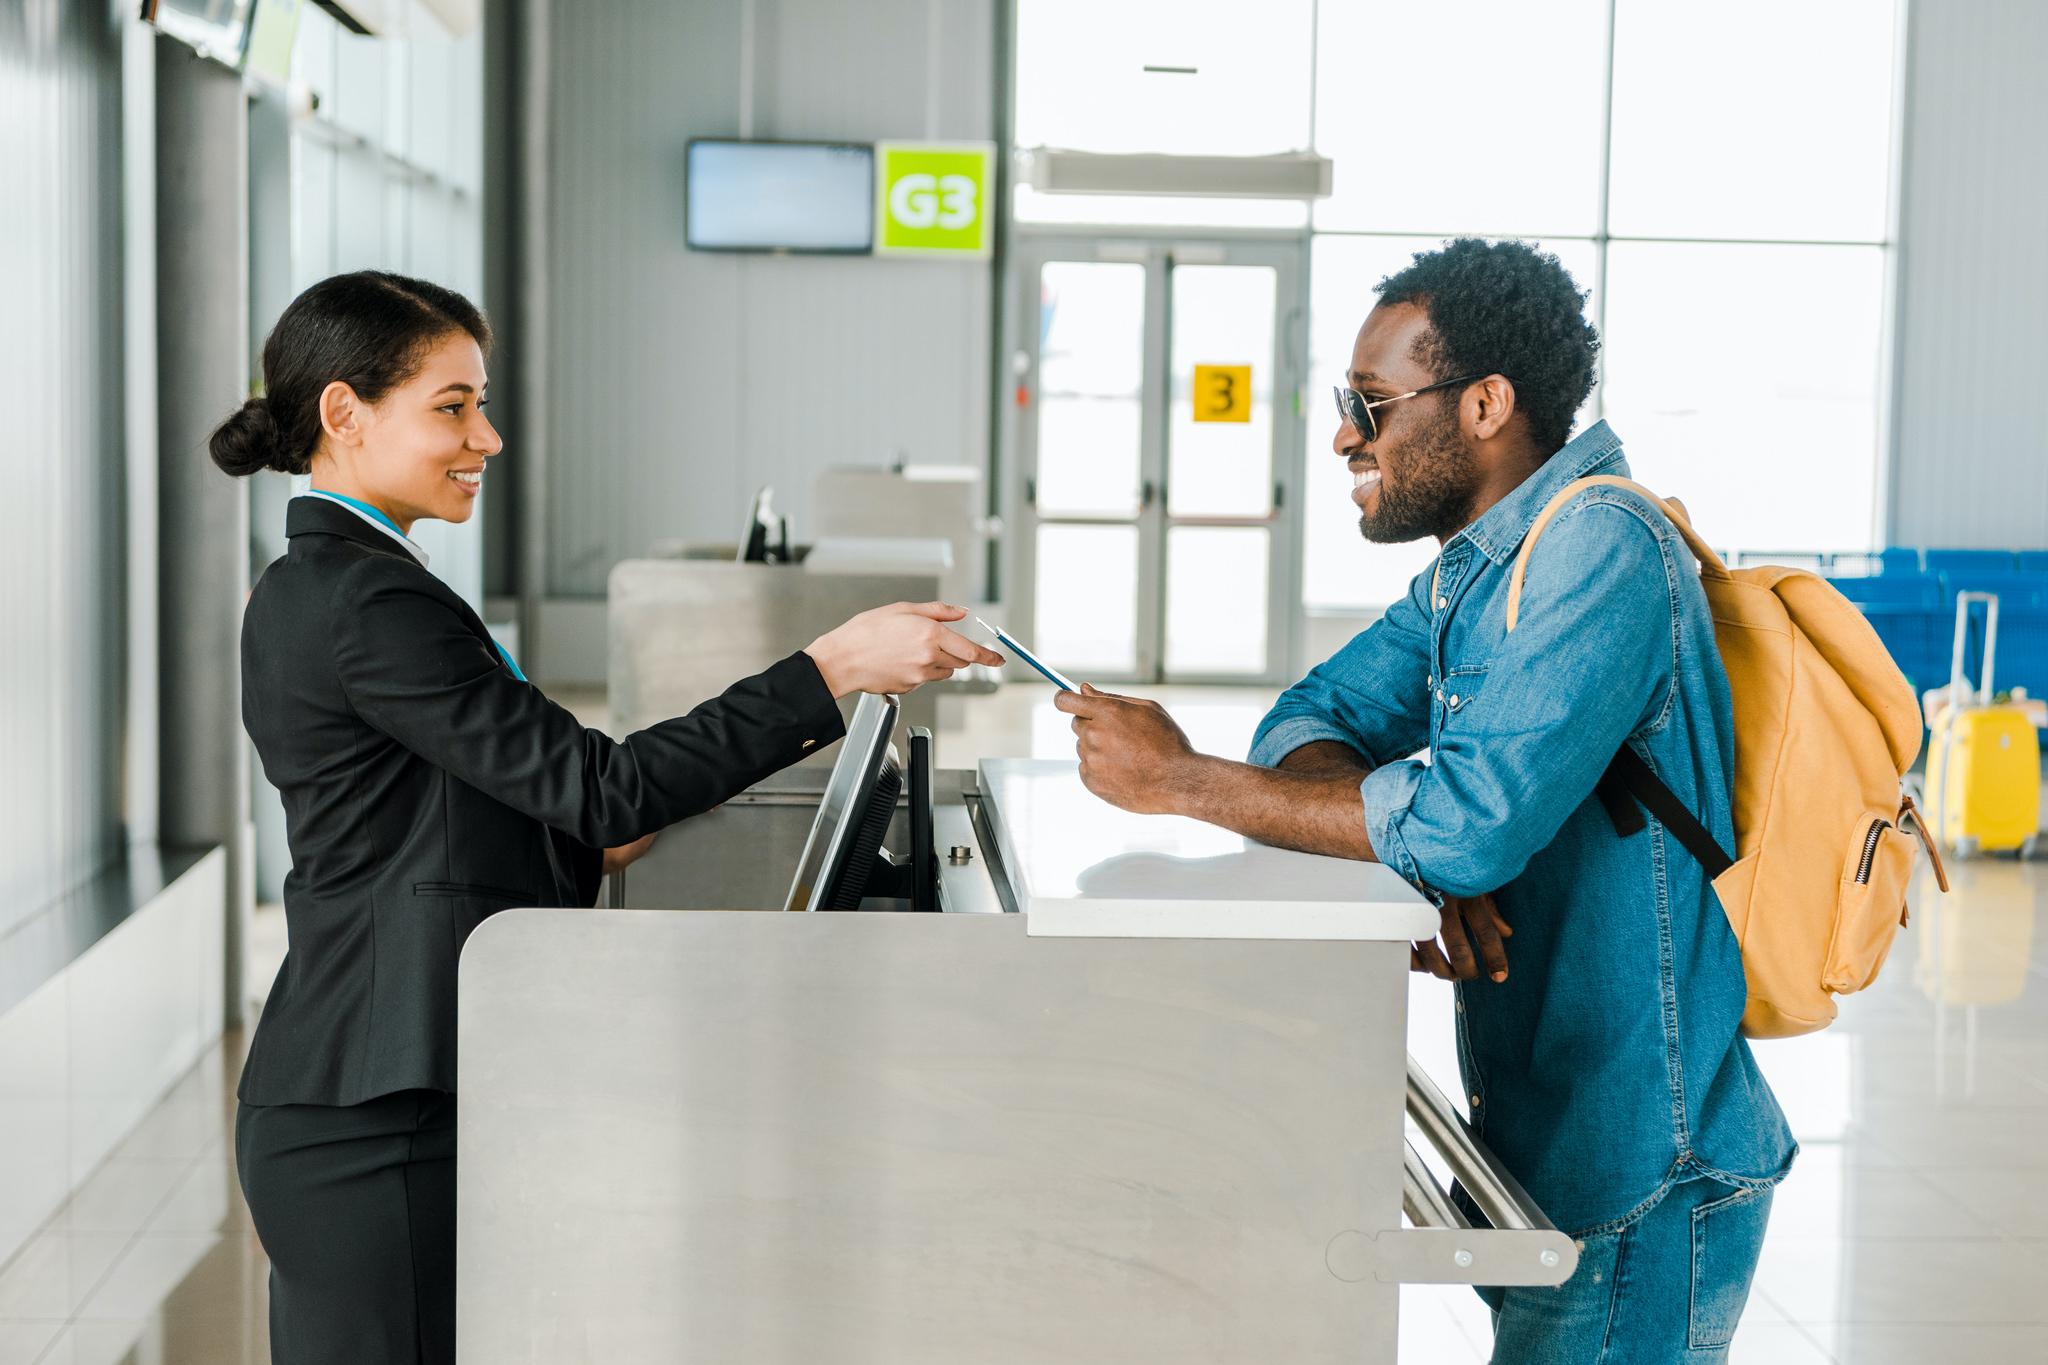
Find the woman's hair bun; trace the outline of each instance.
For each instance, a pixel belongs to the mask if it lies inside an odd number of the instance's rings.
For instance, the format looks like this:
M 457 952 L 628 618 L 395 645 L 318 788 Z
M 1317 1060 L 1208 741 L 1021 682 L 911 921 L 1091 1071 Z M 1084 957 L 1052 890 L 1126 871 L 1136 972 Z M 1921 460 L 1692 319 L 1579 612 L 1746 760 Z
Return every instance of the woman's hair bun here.
M 247 476 L 266 469 L 286 470 L 286 462 L 281 446 L 281 433 L 268 404 L 264 398 L 251 398 L 212 433 L 209 442 L 210 454 L 217 466 L 233 477 Z

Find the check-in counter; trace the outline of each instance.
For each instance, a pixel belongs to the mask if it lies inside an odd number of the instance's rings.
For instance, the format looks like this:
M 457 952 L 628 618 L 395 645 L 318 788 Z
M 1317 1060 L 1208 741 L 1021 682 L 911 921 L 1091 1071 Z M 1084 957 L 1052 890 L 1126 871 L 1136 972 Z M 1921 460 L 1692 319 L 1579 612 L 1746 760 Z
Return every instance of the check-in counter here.
M 693 909 L 514 910 L 492 918 L 469 940 L 461 973 L 458 1333 L 463 1359 L 497 1362 L 1286 1362 L 1393 1361 L 1400 1282 L 1562 1283 L 1577 1257 L 1405 1055 L 1408 943 L 1435 931 L 1437 912 L 1386 868 L 1271 849 L 1194 821 L 1126 814 L 1087 794 L 1072 763 L 992 760 L 975 773 L 941 773 L 935 816 L 943 913 L 781 913 L 804 794 L 785 789 L 749 794 L 662 837 L 665 862 L 626 881 L 627 901 Z M 1405 1114 L 1492 1224 L 1470 1227 L 1406 1135 Z M 697 873 L 749 864 L 782 876 L 718 875 L 729 914 L 684 889 Z

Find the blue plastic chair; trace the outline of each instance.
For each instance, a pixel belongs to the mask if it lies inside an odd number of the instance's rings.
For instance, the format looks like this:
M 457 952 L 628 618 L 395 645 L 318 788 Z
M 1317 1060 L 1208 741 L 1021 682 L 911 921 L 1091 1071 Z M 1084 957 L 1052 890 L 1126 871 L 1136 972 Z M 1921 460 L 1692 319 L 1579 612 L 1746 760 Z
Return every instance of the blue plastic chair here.
M 1936 609 L 1944 601 L 1941 581 L 1933 575 L 1890 574 L 1875 576 L 1830 578 L 1826 580 L 1851 601 L 1861 606 L 1909 607 L 1919 609 Z
M 1963 592 L 1987 592 L 1999 595 L 2002 612 L 2020 611 L 2048 606 L 2048 577 L 2018 573 L 2012 570 L 2002 572 L 1980 571 L 1953 571 L 1940 575 L 1943 587 L 1942 600 L 1953 606 L 1956 594 Z
M 1924 564 L 1927 571 L 1952 575 L 1957 573 L 1984 574 L 2013 574 L 2019 567 L 2013 550 L 1966 549 L 1929 549 L 1924 552 Z
M 1917 574 L 1923 570 L 1920 549 L 1912 547 L 1887 547 L 1878 554 L 1879 573 L 1892 574 L 1898 573 Z

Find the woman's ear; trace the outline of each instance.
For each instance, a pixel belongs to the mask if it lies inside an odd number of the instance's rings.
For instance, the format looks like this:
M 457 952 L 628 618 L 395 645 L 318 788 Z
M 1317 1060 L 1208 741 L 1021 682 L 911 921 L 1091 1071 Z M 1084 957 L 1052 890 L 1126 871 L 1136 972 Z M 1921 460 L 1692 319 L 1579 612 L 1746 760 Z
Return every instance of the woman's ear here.
M 363 434 L 363 406 L 351 386 L 338 380 L 331 383 L 323 390 L 319 402 L 319 410 L 323 432 L 334 443 L 351 446 L 360 444 Z

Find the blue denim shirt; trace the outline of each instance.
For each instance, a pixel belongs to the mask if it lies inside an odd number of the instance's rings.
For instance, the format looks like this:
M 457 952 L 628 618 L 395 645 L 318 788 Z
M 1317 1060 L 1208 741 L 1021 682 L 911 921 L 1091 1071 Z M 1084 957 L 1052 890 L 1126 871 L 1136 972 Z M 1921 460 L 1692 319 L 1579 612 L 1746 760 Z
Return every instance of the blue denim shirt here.
M 1271 767 L 1305 743 L 1333 739 L 1362 752 L 1376 767 L 1361 785 L 1367 834 L 1380 860 L 1423 887 L 1455 896 L 1491 892 L 1513 930 L 1508 981 L 1461 983 L 1456 993 L 1461 1067 L 1476 1129 L 1562 1231 L 1585 1236 L 1620 1226 L 1650 1208 L 1676 1181 L 1706 1174 L 1743 1186 L 1781 1178 L 1796 1149 L 1782 1114 L 1738 1029 L 1746 992 L 1739 950 L 1704 869 L 1656 822 L 1624 839 L 1593 792 L 1618 747 L 1628 742 L 1727 848 L 1731 846 L 1732 706 L 1696 564 L 1664 515 L 1635 494 L 1609 487 L 1579 493 L 1550 524 L 1529 563 L 1516 630 L 1504 629 L 1512 564 L 1532 523 L 1559 488 L 1586 474 L 1628 473 L 1619 440 L 1603 421 L 1575 438 L 1514 492 L 1448 541 L 1438 560 L 1381 619 L 1282 696 L 1257 730 L 1250 761 Z

